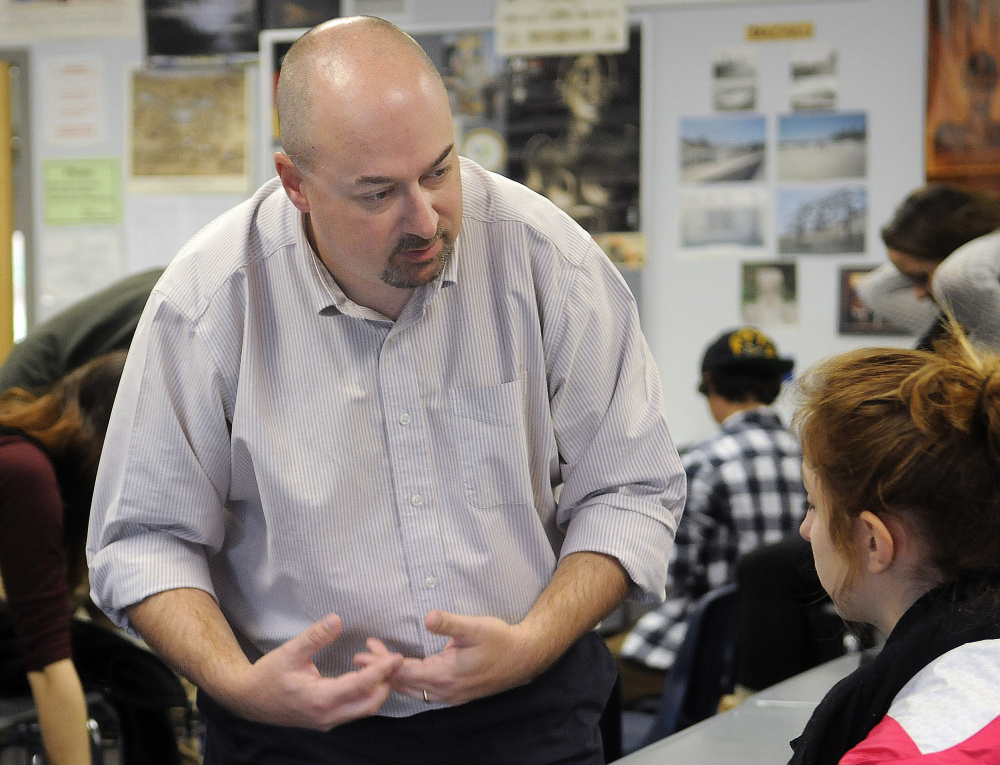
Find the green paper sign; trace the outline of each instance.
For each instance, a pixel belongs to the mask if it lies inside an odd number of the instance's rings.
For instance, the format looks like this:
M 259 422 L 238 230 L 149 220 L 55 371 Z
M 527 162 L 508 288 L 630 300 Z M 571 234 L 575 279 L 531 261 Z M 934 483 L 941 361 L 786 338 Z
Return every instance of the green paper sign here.
M 120 166 L 119 160 L 115 158 L 97 159 L 47 160 L 42 162 L 44 222 L 49 225 L 117 224 L 122 222 L 122 200 Z

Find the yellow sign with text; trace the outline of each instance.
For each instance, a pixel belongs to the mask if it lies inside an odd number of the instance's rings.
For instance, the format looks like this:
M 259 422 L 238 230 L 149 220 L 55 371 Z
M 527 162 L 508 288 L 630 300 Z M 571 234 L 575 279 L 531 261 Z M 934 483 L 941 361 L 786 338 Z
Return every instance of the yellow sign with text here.
M 755 24 L 746 25 L 745 36 L 747 41 L 775 41 L 799 39 L 810 39 L 815 36 L 814 22 L 794 22 L 792 23 Z

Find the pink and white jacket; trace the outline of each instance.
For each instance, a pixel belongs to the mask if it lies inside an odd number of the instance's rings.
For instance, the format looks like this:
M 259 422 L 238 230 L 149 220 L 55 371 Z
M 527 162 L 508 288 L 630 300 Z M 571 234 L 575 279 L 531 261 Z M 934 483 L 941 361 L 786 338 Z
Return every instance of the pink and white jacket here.
M 967 765 L 971 764 L 1000 765 L 1000 640 L 984 640 L 963 645 L 944 654 L 916 674 L 897 694 L 887 714 L 866 738 L 841 758 L 840 765 L 871 765 L 889 763 L 896 765 Z

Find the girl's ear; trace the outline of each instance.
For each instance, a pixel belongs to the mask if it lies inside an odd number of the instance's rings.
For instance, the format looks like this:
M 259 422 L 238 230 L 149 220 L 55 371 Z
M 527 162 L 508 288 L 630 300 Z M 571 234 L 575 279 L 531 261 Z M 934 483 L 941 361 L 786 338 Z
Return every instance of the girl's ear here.
M 859 517 L 863 562 L 868 572 L 875 574 L 881 573 L 890 567 L 897 557 L 901 540 L 900 535 L 906 533 L 901 525 L 894 519 L 883 519 L 869 511 L 863 511 Z

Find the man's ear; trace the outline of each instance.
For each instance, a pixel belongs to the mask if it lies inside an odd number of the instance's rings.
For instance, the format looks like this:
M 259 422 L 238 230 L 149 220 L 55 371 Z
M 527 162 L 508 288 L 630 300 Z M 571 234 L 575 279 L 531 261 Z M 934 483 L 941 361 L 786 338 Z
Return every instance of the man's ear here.
M 309 204 L 302 172 L 298 169 L 289 157 L 284 152 L 275 152 L 274 159 L 276 170 L 288 197 L 295 207 L 305 213 L 309 212 Z
M 896 559 L 899 552 L 900 536 L 904 532 L 900 524 L 894 519 L 883 519 L 869 511 L 862 511 L 859 517 L 863 561 L 867 570 L 871 573 L 882 573 L 891 566 Z

